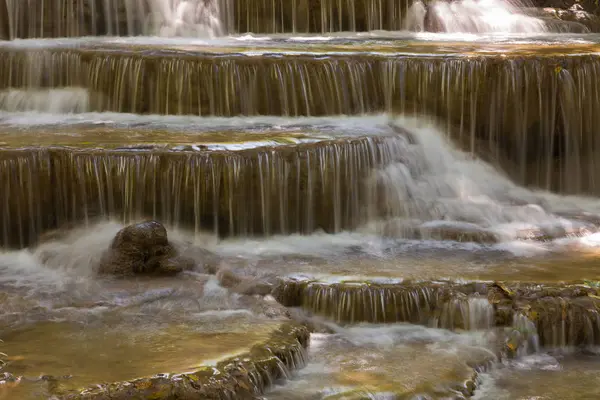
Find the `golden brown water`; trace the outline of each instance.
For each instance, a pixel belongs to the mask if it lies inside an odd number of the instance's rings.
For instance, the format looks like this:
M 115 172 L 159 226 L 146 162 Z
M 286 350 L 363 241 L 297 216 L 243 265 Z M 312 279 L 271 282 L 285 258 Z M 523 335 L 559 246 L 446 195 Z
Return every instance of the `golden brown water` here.
M 4 385 L 7 398 L 33 399 L 85 388 L 94 384 L 117 382 L 156 375 L 192 372 L 204 366 L 213 366 L 219 361 L 244 353 L 257 344 L 265 344 L 286 320 L 279 315 L 267 314 L 251 299 L 233 295 L 218 285 L 214 278 L 200 273 L 182 277 L 159 279 L 105 280 L 95 277 L 91 270 L 118 228 L 109 224 L 99 228 L 94 233 L 76 234 L 62 239 L 67 246 L 51 241 L 42 246 L 36 253 L 20 252 L 0 253 L 0 287 L 3 293 L 0 314 L 0 350 L 3 362 L 2 371 L 21 378 L 16 386 Z
M 264 343 L 279 325 L 275 323 L 243 325 L 233 321 L 226 326 L 213 332 L 188 325 L 172 325 L 156 331 L 120 326 L 97 328 L 90 326 L 65 323 L 41 323 L 33 327 L 2 333 L 3 347 L 10 355 L 6 358 L 10 365 L 4 369 L 18 376 L 24 376 L 34 380 L 44 375 L 51 375 L 57 378 L 62 389 L 78 389 L 104 382 L 117 382 L 164 373 L 180 373 L 193 371 L 207 365 L 211 365 L 222 359 L 246 352 L 255 344 Z M 36 384 L 24 383 L 23 391 L 15 390 L 15 396 L 29 392 Z

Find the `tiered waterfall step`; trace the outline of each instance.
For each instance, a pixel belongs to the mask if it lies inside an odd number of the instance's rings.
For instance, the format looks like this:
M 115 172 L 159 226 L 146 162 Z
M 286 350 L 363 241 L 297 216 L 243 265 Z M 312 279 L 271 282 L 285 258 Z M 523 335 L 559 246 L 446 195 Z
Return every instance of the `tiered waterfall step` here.
M 212 34 L 216 35 L 239 33 L 315 32 L 320 33 L 346 31 L 400 30 L 404 29 L 436 31 L 440 30 L 477 29 L 476 24 L 469 19 L 473 10 L 473 2 L 464 6 L 459 3 L 457 12 L 463 20 L 461 24 L 447 24 L 448 12 L 444 1 L 425 2 L 414 0 L 193 0 L 182 6 L 178 3 L 165 4 L 162 0 L 135 1 L 113 0 L 50 0 L 42 2 L 3 1 L 0 5 L 0 39 L 109 35 Z M 517 7 L 504 5 L 500 10 L 500 23 L 492 24 L 483 18 L 479 22 L 490 28 L 500 25 L 511 31 L 517 29 L 541 31 L 547 29 L 560 32 L 578 32 L 598 29 L 597 18 L 592 14 L 555 9 L 553 13 L 543 12 L 539 9 L 534 12 Z M 533 3 L 542 7 L 552 2 L 537 1 Z M 520 13 L 514 21 L 510 19 L 512 13 Z M 524 13 L 532 14 L 543 19 L 528 17 Z M 495 11 L 497 7 L 486 4 L 481 7 L 490 7 Z M 585 5 L 592 11 L 594 7 Z
M 37 41 L 2 45 L 0 108 L 6 111 L 32 110 L 54 112 L 110 111 L 150 114 L 178 114 L 223 116 L 246 115 L 312 115 L 355 114 L 388 111 L 432 116 L 439 119 L 441 127 L 465 148 L 498 162 L 517 182 L 570 193 L 599 194 L 600 186 L 594 177 L 598 172 L 600 145 L 594 139 L 594 126 L 600 125 L 600 114 L 596 81 L 600 64 L 597 44 L 488 44 L 477 47 L 461 43 L 415 43 L 392 39 L 377 40 L 377 51 L 362 40 L 326 45 L 318 41 L 297 43 L 287 40 L 246 44 L 233 40 L 220 47 L 190 46 L 175 42 L 128 41 L 100 40 L 86 44 L 76 41 Z
M 38 393 L 56 399 L 157 399 L 193 397 L 207 399 L 232 398 L 250 398 L 264 392 L 275 382 L 289 378 L 291 372 L 305 366 L 309 334 L 306 328 L 288 321 L 249 321 L 246 314 L 236 317 L 232 316 L 200 322 L 194 327 L 179 326 L 156 332 L 132 329 L 123 341 L 123 333 L 87 327 L 84 334 L 77 324 L 40 324 L 35 327 L 14 332 L 5 332 L 4 337 L 11 345 L 10 351 L 17 357 L 7 356 L 12 371 L 20 371 L 28 376 L 52 372 L 48 379 L 23 379 L 15 380 L 3 375 L 2 380 L 10 386 L 9 393 L 15 398 L 32 399 L 31 394 Z M 60 360 L 74 348 L 89 348 L 88 356 L 94 355 L 113 365 L 111 369 L 93 368 L 94 362 L 73 355 L 64 362 L 53 362 L 51 371 L 40 369 L 47 365 L 46 359 Z M 40 348 L 32 348 L 31 343 L 36 341 L 48 350 L 40 352 Z M 124 368 L 114 366 L 122 363 L 123 357 L 127 357 L 128 365 Z M 73 367 L 76 358 L 81 359 L 77 367 Z
M 553 130 L 549 120 L 562 117 L 562 124 L 583 131 L 568 115 L 561 117 L 558 107 L 568 107 L 567 100 L 580 104 L 584 121 L 594 116 L 595 104 L 589 100 L 595 95 L 593 81 L 599 58 L 597 45 L 526 45 L 504 44 L 477 46 L 465 43 L 415 42 L 382 38 L 375 46 L 363 40 L 329 44 L 318 41 L 229 42 L 220 47 L 134 40 L 124 43 L 112 40 L 68 41 L 36 41 L 0 45 L 2 72 L 0 86 L 3 90 L 0 107 L 5 110 L 46 109 L 34 102 L 16 101 L 30 90 L 32 98 L 43 89 L 80 88 L 88 90 L 89 100 L 80 108 L 90 111 L 106 111 L 165 114 L 220 115 L 313 115 L 350 114 L 391 110 L 429 114 L 447 119 L 449 124 L 460 127 L 466 133 L 493 126 L 498 133 L 506 129 L 500 122 L 514 127 L 518 118 L 520 135 L 536 129 Z M 498 105 L 510 98 L 512 105 L 497 115 Z
M 338 283 L 331 283 L 307 280 L 284 279 L 275 292 L 277 299 L 287 307 L 300 307 L 312 313 L 343 323 L 387 323 L 406 322 L 453 330 L 479 330 L 497 327 L 511 327 L 517 330 L 531 326 L 535 332 L 510 332 L 505 343 L 509 351 L 515 351 L 535 333 L 541 345 L 550 348 L 563 348 L 569 346 L 600 346 L 600 292 L 597 285 L 584 284 L 558 285 L 546 285 L 522 283 L 509 283 L 475 282 L 463 284 L 450 281 L 409 282 L 375 281 L 342 281 Z
M 365 181 L 372 169 L 390 163 L 407 140 L 381 118 L 376 126 L 359 119 L 303 119 L 288 121 L 276 118 L 248 119 L 159 118 L 110 115 L 102 117 L 84 114 L 68 117 L 37 116 L 41 126 L 32 125 L 28 115 L 11 114 L 0 129 L 1 239 L 2 245 L 25 246 L 36 242 L 40 234 L 68 223 L 88 221 L 98 217 L 113 217 L 128 221 L 140 218 L 157 218 L 168 224 L 198 231 L 211 231 L 224 235 L 258 235 L 295 232 L 310 233 L 318 229 L 334 232 L 355 227 L 362 221 L 369 195 Z M 80 122 L 79 118 L 90 118 L 90 123 Z

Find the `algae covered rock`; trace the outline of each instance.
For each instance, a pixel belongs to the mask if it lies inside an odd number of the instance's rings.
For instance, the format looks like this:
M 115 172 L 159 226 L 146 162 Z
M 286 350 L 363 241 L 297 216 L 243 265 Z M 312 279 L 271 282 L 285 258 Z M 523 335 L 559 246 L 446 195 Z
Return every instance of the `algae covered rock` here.
M 169 242 L 166 229 L 163 225 L 156 221 L 148 221 L 125 227 L 118 232 L 102 260 L 98 269 L 99 273 L 125 276 L 141 274 L 156 275 L 173 275 L 194 267 L 194 261 L 180 256 L 176 250 Z

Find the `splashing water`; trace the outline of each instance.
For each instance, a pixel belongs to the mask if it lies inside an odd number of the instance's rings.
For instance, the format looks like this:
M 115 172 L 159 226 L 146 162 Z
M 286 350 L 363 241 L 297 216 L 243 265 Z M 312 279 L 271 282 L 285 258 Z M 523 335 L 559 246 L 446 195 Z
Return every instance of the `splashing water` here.
M 224 35 L 225 30 L 222 24 L 221 11 L 222 7 L 218 0 L 151 0 L 149 2 L 151 13 L 149 17 L 150 28 L 147 29 L 147 33 L 161 36 L 212 37 Z
M 232 0 L 80 0 L 76 1 L 68 0 L 25 2 L 18 0 L 5 0 L 0 3 L 0 37 L 11 39 L 26 37 L 74 37 L 103 35 L 114 36 L 129 35 L 162 36 L 213 37 L 225 34 L 227 22 L 231 20 Z
M 0 110 L 9 112 L 28 111 L 35 111 L 55 113 L 78 113 L 88 111 L 90 107 L 90 96 L 87 89 L 75 87 L 70 88 L 48 89 L 12 89 L 0 91 Z
M 497 0 L 461 0 L 452 2 L 440 1 L 433 1 L 426 7 L 420 0 L 413 3 L 407 15 L 406 25 L 407 29 L 414 30 L 437 31 L 452 33 L 482 33 L 486 32 L 501 33 L 538 33 L 547 31 L 545 23 L 540 19 L 521 14 L 517 6 L 505 1 Z
M 372 193 L 380 198 L 371 200 L 370 204 L 377 206 L 371 212 L 383 214 L 388 228 L 395 224 L 419 222 L 426 222 L 421 227 L 428 230 L 445 229 L 451 225 L 463 231 L 470 231 L 474 234 L 485 234 L 478 229 L 489 229 L 504 239 L 513 239 L 521 233 L 535 229 L 546 230 L 551 237 L 556 229 L 571 232 L 579 230 L 578 222 L 568 218 L 572 213 L 599 212 L 596 200 L 582 197 L 559 196 L 547 192 L 530 190 L 516 185 L 490 165 L 454 147 L 431 123 L 409 118 L 403 118 L 395 121 L 411 133 L 404 142 L 400 142 L 395 153 L 398 157 L 396 161 L 376 171 L 372 178 Z

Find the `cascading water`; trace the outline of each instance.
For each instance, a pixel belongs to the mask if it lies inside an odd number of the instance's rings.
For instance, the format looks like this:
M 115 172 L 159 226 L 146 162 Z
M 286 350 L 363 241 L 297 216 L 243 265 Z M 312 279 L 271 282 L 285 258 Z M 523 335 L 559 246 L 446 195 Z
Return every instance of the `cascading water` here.
M 146 17 L 148 25 L 144 33 L 155 34 L 159 36 L 211 37 L 220 36 L 226 33 L 226 28 L 223 24 L 223 18 L 224 14 L 230 6 L 229 4 L 220 0 L 150 0 L 149 7 L 150 14 Z
M 430 2 L 425 6 L 417 0 L 411 7 L 406 23 L 408 29 L 427 31 L 454 33 L 538 33 L 547 31 L 547 27 L 544 21 L 538 18 L 523 14 L 517 6 L 512 5 L 509 1 L 499 0 L 475 0 L 441 1 L 435 0 Z
M 335 398 L 471 398 L 481 392 L 495 399 L 503 385 L 509 398 L 544 396 L 552 387 L 579 375 L 584 396 L 599 386 L 581 372 L 600 370 L 590 362 L 600 345 L 598 258 L 600 243 L 600 205 L 596 197 L 600 192 L 599 89 L 600 61 L 596 37 L 585 32 L 600 29 L 591 12 L 530 9 L 519 3 L 490 0 L 429 1 L 395 0 L 0 0 L 0 39 L 0 84 L 0 331 L 0 398 L 79 400 L 85 398 L 256 398 L 278 399 Z M 541 380 L 542 385 L 522 385 L 523 376 Z
M 261 0 L 120 0 L 63 0 L 31 2 L 4 0 L 1 5 L 2 14 L 0 36 L 9 39 L 15 38 L 83 36 L 92 35 L 128 36 L 141 35 L 212 37 L 236 32 L 269 33 L 292 32 L 296 33 L 387 30 L 392 31 L 410 30 L 415 31 L 456 32 L 536 33 L 547 31 L 569 31 L 582 32 L 587 30 L 586 26 L 573 22 L 562 23 L 559 19 L 549 20 L 525 14 L 522 4 L 495 0 L 432 1 L 425 4 L 420 0 L 318 0 L 313 2 L 304 0 L 274 0 L 268 3 Z
M 68 0 L 27 2 L 12 0 L 4 0 L 2 5 L 6 11 L 2 12 L 0 35 L 8 39 L 24 37 L 53 37 L 99 35 L 119 36 L 152 35 L 171 37 L 178 36 L 209 38 L 226 34 L 229 29 L 228 25 L 232 8 L 231 0 L 83 0 L 76 1 Z

